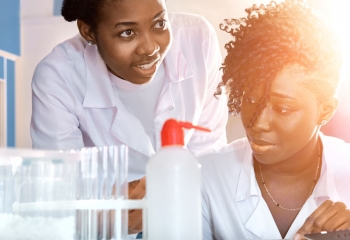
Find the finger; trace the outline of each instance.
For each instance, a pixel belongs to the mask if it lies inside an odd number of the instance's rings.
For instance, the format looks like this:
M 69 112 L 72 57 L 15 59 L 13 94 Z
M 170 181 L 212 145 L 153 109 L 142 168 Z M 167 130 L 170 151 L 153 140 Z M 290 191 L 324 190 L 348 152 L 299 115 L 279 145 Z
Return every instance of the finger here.
M 345 223 L 334 230 L 343 230 L 350 229 L 350 223 L 348 222 L 346 223 Z
M 145 195 L 146 191 L 145 186 L 145 177 L 141 179 L 140 179 L 137 186 L 136 186 L 132 192 L 130 192 L 129 197 L 128 195 L 129 199 L 142 199 Z
M 131 199 L 142 199 L 145 195 L 145 190 L 144 190 L 140 188 L 138 188 L 134 189 L 129 195 L 128 198 Z
M 136 180 L 128 183 L 128 189 L 129 187 L 128 191 L 128 195 L 129 194 L 136 188 L 140 181 L 141 180 Z
M 350 224 L 350 210 L 348 209 L 341 209 L 341 210 L 327 222 L 325 223 L 323 228 L 322 230 L 328 231 L 332 231 L 337 229 L 341 226 L 348 223 Z
M 296 240 L 302 239 L 303 235 L 312 231 L 315 219 L 318 217 L 331 206 L 333 202 L 329 200 L 327 200 L 319 206 L 305 221 L 301 228 L 298 230 L 293 239 Z
M 341 202 L 335 202 L 337 203 L 332 203 L 332 204 L 325 212 L 315 219 L 312 231 L 310 232 L 314 233 L 322 231 L 329 231 L 333 230 L 344 222 L 344 218 L 339 218 L 339 213 L 344 212 L 346 208 L 345 204 Z
M 142 210 L 135 210 L 130 213 L 129 212 L 128 223 L 128 230 L 129 234 L 137 233 L 141 231 L 142 231 Z

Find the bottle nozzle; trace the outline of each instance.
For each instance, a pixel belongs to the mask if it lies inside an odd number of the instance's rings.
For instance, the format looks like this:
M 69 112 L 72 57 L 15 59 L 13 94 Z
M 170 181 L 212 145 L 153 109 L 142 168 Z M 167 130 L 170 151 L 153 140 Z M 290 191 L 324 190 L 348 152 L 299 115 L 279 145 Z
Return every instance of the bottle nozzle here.
M 178 124 L 182 127 L 188 129 L 192 129 L 192 128 L 194 129 L 203 131 L 207 132 L 211 132 L 211 130 L 210 129 L 199 126 L 196 126 L 189 122 L 180 122 L 179 120 Z
M 181 122 L 174 119 L 169 119 L 164 123 L 163 128 L 161 133 L 162 145 L 162 146 L 175 145 L 184 145 L 184 135 L 182 127 L 183 128 L 190 129 L 194 129 L 209 132 L 212 130 L 202 127 L 193 125 L 192 123 L 188 122 Z

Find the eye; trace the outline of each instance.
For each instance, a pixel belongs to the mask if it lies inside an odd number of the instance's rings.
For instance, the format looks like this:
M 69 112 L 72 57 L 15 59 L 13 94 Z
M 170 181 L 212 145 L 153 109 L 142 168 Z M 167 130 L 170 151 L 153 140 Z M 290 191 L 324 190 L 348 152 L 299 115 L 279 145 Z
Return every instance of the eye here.
M 286 114 L 292 112 L 292 109 L 291 109 L 287 107 L 285 107 L 275 106 L 274 109 L 275 111 L 282 114 Z
M 130 29 L 123 31 L 120 35 L 121 37 L 128 38 L 134 35 L 135 33 L 131 30 Z
M 166 27 L 166 20 L 162 19 L 163 20 L 158 21 L 155 26 L 154 28 L 157 29 L 165 29 Z

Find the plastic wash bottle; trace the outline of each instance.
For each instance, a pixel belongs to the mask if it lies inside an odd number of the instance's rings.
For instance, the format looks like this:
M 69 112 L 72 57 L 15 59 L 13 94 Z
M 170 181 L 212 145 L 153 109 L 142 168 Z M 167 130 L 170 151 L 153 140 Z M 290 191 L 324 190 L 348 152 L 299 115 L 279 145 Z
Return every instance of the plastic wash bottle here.
M 183 148 L 184 144 L 184 137 L 183 128 L 211 131 L 202 127 L 194 126 L 190 123 L 186 122 L 180 122 L 173 119 L 169 119 L 164 124 L 161 134 L 162 146 L 161 150 L 151 157 L 146 168 L 146 195 L 148 207 L 147 212 L 148 220 L 147 218 L 148 240 L 166 240 L 202 240 L 202 235 L 201 195 L 201 180 L 200 165 L 195 157 L 187 149 Z

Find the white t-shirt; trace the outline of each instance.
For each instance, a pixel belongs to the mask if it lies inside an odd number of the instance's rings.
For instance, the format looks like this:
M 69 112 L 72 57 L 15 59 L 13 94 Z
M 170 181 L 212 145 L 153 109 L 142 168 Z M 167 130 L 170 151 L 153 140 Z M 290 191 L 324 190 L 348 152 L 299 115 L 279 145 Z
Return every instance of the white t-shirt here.
M 260 189 L 256 180 L 253 166 L 252 151 L 246 137 L 233 142 L 225 147 L 221 149 L 210 151 L 199 157 L 199 160 L 202 165 L 203 188 L 202 192 L 203 234 L 203 239 L 280 239 L 282 238 L 268 207 L 261 194 Z M 327 137 L 320 134 L 323 146 L 323 151 L 322 168 L 319 180 L 316 185 L 312 194 L 307 200 L 298 214 L 285 237 L 287 239 L 292 239 L 296 233 L 304 223 L 307 217 L 320 205 L 327 199 L 334 201 L 343 201 L 349 208 L 350 204 L 350 193 L 349 189 L 350 175 L 350 145 L 337 138 Z
M 136 117 L 139 120 L 150 140 L 154 149 L 156 149 L 156 143 L 154 121 L 157 103 L 160 94 L 164 83 L 165 77 L 165 72 L 164 63 L 161 63 L 154 78 L 149 82 L 145 84 L 134 84 L 128 81 L 122 79 L 116 76 L 111 73 L 109 73 L 111 80 L 116 88 L 120 99 L 123 104 L 129 113 Z

